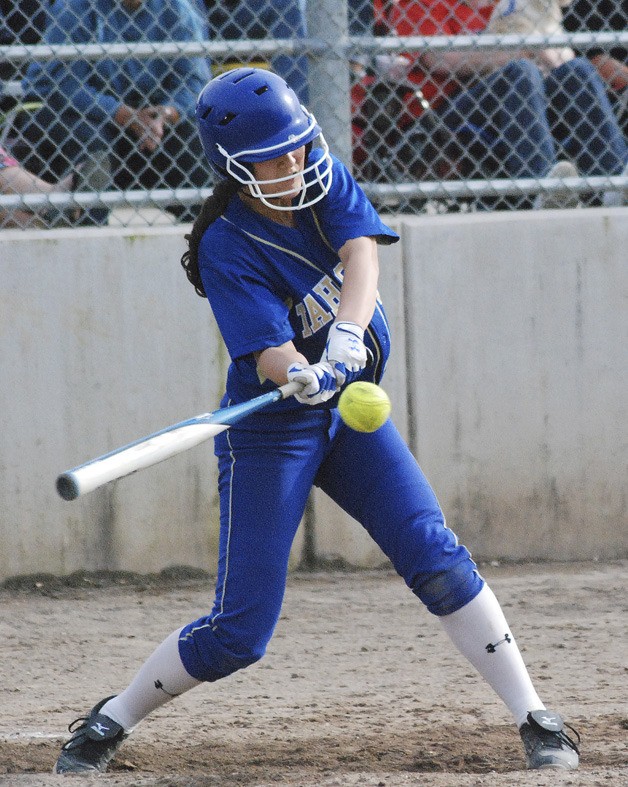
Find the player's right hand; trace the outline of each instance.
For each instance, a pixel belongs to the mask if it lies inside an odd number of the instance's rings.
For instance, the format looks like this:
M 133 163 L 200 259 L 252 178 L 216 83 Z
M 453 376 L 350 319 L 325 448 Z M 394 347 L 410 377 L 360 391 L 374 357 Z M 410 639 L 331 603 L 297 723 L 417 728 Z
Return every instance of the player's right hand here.
M 333 397 L 339 388 L 334 370 L 328 362 L 321 362 L 307 366 L 298 362 L 293 363 L 288 367 L 287 374 L 288 380 L 300 383 L 305 386 L 300 392 L 295 394 L 295 398 L 302 403 L 312 405 L 323 403 Z

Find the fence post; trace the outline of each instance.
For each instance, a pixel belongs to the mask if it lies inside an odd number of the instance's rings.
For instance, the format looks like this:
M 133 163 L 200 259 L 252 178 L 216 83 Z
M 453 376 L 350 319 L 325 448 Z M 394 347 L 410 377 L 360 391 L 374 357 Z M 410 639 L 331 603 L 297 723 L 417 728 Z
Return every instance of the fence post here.
M 307 17 L 307 37 L 325 42 L 324 51 L 310 54 L 308 60 L 309 106 L 321 127 L 332 152 L 351 169 L 352 150 L 351 137 L 350 81 L 349 64 L 345 50 L 348 34 L 348 0 L 306 0 Z

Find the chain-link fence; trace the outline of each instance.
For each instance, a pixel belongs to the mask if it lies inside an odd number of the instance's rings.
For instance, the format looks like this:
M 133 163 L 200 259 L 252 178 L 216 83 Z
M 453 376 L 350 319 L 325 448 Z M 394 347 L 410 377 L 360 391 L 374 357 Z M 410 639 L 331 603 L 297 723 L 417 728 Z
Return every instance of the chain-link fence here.
M 244 63 L 271 68 L 284 76 L 315 114 L 333 151 L 350 166 L 374 203 L 391 211 L 433 212 L 625 204 L 628 179 L 625 172 L 628 85 L 626 4 L 586 0 L 313 0 L 47 0 L 1 0 L 0 51 L 0 226 L 57 226 L 189 221 L 213 185 L 194 127 L 194 101 L 205 81 L 222 70 Z

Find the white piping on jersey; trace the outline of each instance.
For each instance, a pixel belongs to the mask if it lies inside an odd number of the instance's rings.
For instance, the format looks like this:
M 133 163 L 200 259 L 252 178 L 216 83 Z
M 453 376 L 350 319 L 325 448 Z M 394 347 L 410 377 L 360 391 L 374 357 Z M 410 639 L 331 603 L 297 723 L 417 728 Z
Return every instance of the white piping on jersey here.
M 312 215 L 313 220 L 320 236 L 324 243 L 332 252 L 336 253 L 331 244 L 326 237 L 326 236 L 321 227 L 317 213 L 312 209 L 310 211 Z
M 192 638 L 197 631 L 207 628 L 216 629 L 216 620 L 224 611 L 224 600 L 226 593 L 226 588 L 229 572 L 230 538 L 231 538 L 232 522 L 233 481 L 235 462 L 235 458 L 228 431 L 227 430 L 226 437 L 229 445 L 231 460 L 230 478 L 229 487 L 229 504 L 228 515 L 227 538 L 225 553 L 225 571 L 222 585 L 219 592 L 220 602 L 220 608 L 218 612 L 212 616 L 209 622 L 191 629 L 185 636 L 180 638 L 180 642 Z M 230 400 L 227 404 L 231 404 Z
M 374 360 L 374 365 L 376 370 L 381 360 L 381 349 L 378 344 L 375 340 L 374 332 L 368 326 L 365 332 L 371 339 L 371 341 L 377 352 L 377 356 Z
M 305 257 L 289 249 L 258 236 L 240 227 L 225 217 L 220 215 L 221 219 L 235 227 L 236 229 L 252 239 L 272 248 L 276 249 L 283 252 L 304 263 L 318 272 L 322 271 L 319 267 Z
M 334 253 L 336 253 L 333 247 L 327 238 L 322 228 L 317 214 L 315 210 L 309 209 L 318 232 L 324 244 Z M 387 329 L 390 333 L 390 327 L 383 311 L 383 306 L 378 291 L 376 294 L 376 308 Z M 381 359 L 381 349 L 376 341 L 376 337 L 373 331 L 367 328 L 367 333 L 371 338 L 373 346 L 377 348 Z

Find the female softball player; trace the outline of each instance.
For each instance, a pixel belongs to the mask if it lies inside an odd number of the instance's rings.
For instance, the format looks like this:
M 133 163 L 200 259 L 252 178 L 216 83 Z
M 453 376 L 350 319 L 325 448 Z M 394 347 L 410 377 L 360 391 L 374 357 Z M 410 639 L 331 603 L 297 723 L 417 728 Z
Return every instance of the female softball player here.
M 330 154 L 318 124 L 281 77 L 265 70 L 238 68 L 214 78 L 200 93 L 196 111 L 199 131 L 209 163 L 222 179 L 196 219 L 182 263 L 198 294 L 207 297 L 231 357 L 223 406 L 243 401 L 292 380 L 303 384 L 300 393 L 261 413 L 246 418 L 216 437 L 220 502 L 220 543 L 215 601 L 211 613 L 172 633 L 151 655 L 125 690 L 98 703 L 85 717 L 76 721 L 56 763 L 55 772 L 104 771 L 121 742 L 149 712 L 202 682 L 214 682 L 261 659 L 280 615 L 291 545 L 313 484 L 318 486 L 367 529 L 414 594 L 437 616 L 450 638 L 505 702 L 521 732 L 529 767 L 577 768 L 579 751 L 558 715 L 545 709 L 532 684 L 500 606 L 466 550 L 448 528 L 436 498 L 417 463 L 390 420 L 374 433 L 357 433 L 342 423 L 336 407 L 340 388 L 356 379 L 380 382 L 391 347 L 386 316 L 377 295 L 378 271 L 377 244 L 394 243 L 399 237 L 384 224 L 345 167 Z

